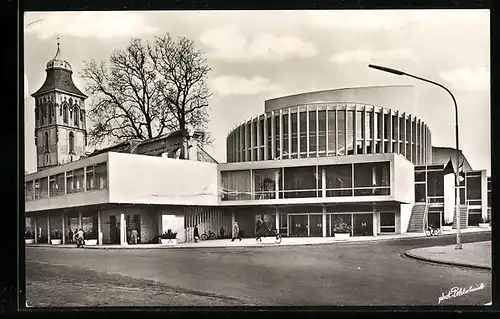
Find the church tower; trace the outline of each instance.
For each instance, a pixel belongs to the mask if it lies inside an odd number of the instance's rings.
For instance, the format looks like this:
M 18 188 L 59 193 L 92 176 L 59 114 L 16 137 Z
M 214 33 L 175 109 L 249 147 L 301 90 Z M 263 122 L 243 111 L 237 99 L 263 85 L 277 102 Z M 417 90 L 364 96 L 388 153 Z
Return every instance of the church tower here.
M 61 53 L 58 37 L 56 56 L 46 64 L 46 78 L 41 88 L 31 95 L 35 100 L 35 140 L 37 159 L 37 169 L 42 170 L 77 160 L 84 154 L 87 141 L 85 106 L 86 95 L 81 92 L 74 84 L 72 78 L 72 70 L 70 64 L 61 58 Z

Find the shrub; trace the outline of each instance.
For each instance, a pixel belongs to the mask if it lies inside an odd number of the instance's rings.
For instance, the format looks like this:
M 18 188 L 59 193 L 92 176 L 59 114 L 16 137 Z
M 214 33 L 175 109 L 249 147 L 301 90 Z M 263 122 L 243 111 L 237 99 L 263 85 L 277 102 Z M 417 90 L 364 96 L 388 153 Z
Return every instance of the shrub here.
M 343 221 L 343 219 L 338 219 L 334 226 L 334 233 L 351 233 L 351 226 Z
M 33 232 L 32 232 L 29 230 L 28 229 L 25 233 L 25 239 L 34 239 L 34 235 Z
M 160 236 L 161 239 L 176 239 L 177 233 L 178 232 L 172 232 L 172 230 L 170 229 L 168 229 L 167 232 L 163 232 L 165 233 Z

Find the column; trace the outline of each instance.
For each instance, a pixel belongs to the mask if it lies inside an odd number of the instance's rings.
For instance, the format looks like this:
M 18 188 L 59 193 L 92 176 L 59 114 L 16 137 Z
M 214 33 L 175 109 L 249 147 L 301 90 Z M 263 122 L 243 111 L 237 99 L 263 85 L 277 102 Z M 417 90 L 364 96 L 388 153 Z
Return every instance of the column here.
M 385 117 L 384 108 L 381 108 L 380 116 L 381 118 L 381 124 L 382 124 L 380 129 L 381 131 L 381 140 L 380 153 L 384 153 L 386 152 L 384 140 L 385 140 L 385 125 L 386 125 L 385 121 Z
M 101 218 L 101 212 L 99 208 L 97 210 L 97 223 L 98 241 L 98 245 L 102 245 L 102 235 Z
M 62 222 L 62 244 L 65 244 L 66 242 L 66 237 L 65 220 L 65 216 L 64 211 L 61 216 Z
M 309 118 L 310 118 L 309 111 L 310 113 L 309 105 L 307 105 L 306 108 L 306 157 L 309 157 L 310 147 L 310 143 L 309 138 L 310 140 L 310 134 L 309 129 L 310 131 Z M 317 121 L 316 124 L 317 126 Z M 300 151 L 299 152 L 300 154 Z
M 325 237 L 326 237 L 326 230 L 327 232 L 326 225 L 326 207 L 327 206 L 323 205 L 322 210 L 322 236 Z
M 34 222 L 34 243 L 37 244 L 38 242 L 38 227 L 37 218 L 38 220 L 37 216 L 33 216 Z
M 280 156 L 279 154 L 276 154 L 276 139 L 275 114 L 273 110 L 271 113 L 270 121 L 271 119 L 271 133 L 270 131 L 271 137 L 271 159 L 273 160 Z
M 278 232 L 279 232 L 280 227 L 279 220 L 279 209 L 277 206 L 275 209 L 275 227 Z
M 121 212 L 123 213 L 120 213 L 120 245 L 124 246 L 125 245 L 127 244 L 126 239 L 126 226 L 125 217 L 125 213 Z
M 278 169 L 277 169 L 275 173 L 275 199 L 279 199 L 279 192 L 280 188 L 279 181 L 279 177 L 280 171 L 278 171 L 282 168 Z
M 373 236 L 377 236 L 378 234 L 378 216 L 379 216 L 376 211 L 376 209 L 374 206 L 373 209 L 372 225 L 373 231 Z
M 47 237 L 48 243 L 49 245 L 51 240 L 50 227 L 50 215 L 47 214 Z
M 389 139 L 388 150 L 386 150 L 390 153 L 392 153 L 394 152 L 393 145 L 393 141 L 392 143 L 393 137 L 393 117 L 392 110 L 390 110 L 389 113 L 389 118 L 388 129 Z
M 267 114 L 265 114 L 263 119 L 264 137 L 264 147 L 263 156 L 263 160 L 267 160 L 269 159 L 268 148 L 269 143 L 268 138 L 268 136 L 270 132 L 268 132 L 268 125 L 267 123 L 268 119 Z
M 367 154 L 367 130 L 370 124 L 366 122 L 366 113 L 367 115 L 366 109 L 366 105 L 363 106 L 362 119 L 362 126 L 361 130 L 363 134 L 362 139 L 363 139 L 362 146 L 362 152 L 363 154 Z
M 82 213 L 83 212 L 79 211 L 79 229 L 83 229 L 82 222 Z
M 235 216 L 235 212 L 233 207 L 231 214 L 231 232 L 232 234 L 232 230 L 234 225 L 236 221 Z M 231 235 L 234 237 L 234 234 Z
M 256 129 L 254 120 L 250 120 L 250 157 L 250 161 L 253 161 L 254 159 L 255 150 L 254 147 L 256 144 L 254 131 Z
M 282 159 L 283 159 L 283 155 L 284 151 L 283 146 L 283 135 L 284 137 L 283 128 L 283 114 L 282 109 L 280 109 L 279 116 L 279 145 L 280 149 L 279 158 Z

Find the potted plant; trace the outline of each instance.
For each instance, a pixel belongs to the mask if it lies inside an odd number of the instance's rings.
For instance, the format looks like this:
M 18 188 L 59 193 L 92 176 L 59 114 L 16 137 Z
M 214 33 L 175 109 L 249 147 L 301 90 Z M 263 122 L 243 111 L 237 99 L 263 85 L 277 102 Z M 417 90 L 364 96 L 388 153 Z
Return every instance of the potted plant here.
M 92 246 L 97 245 L 97 240 L 98 242 L 97 236 L 97 232 L 94 230 L 93 230 L 87 234 L 84 234 L 85 240 L 85 245 Z
M 34 235 L 30 230 L 26 230 L 25 235 L 25 243 L 28 244 L 34 244 Z
M 351 232 L 351 226 L 345 222 L 344 222 L 342 218 L 341 218 L 339 219 L 338 219 L 334 226 L 333 230 L 334 232 L 334 237 L 337 239 L 343 240 L 347 240 L 350 236 Z
M 50 243 L 53 245 L 60 245 L 62 242 L 62 234 L 56 230 L 51 234 L 51 238 Z
M 481 223 L 479 223 L 479 227 L 482 228 L 489 228 L 490 226 L 490 220 L 488 218 L 484 218 L 484 216 L 481 221 Z
M 176 245 L 177 243 L 177 232 L 172 232 L 171 228 L 170 230 L 169 228 L 166 233 L 165 231 L 164 234 L 160 235 L 160 240 L 162 245 Z

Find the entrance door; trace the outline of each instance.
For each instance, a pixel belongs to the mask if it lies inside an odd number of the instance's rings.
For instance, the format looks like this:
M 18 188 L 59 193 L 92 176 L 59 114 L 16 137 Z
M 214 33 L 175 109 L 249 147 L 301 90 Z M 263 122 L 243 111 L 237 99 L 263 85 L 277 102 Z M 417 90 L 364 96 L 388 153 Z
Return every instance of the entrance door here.
M 119 220 L 118 222 L 116 216 L 110 216 L 110 244 L 120 244 L 120 229 Z
M 353 228 L 353 235 L 356 236 L 373 236 L 373 215 L 371 214 L 354 214 L 353 219 L 354 223 Z

